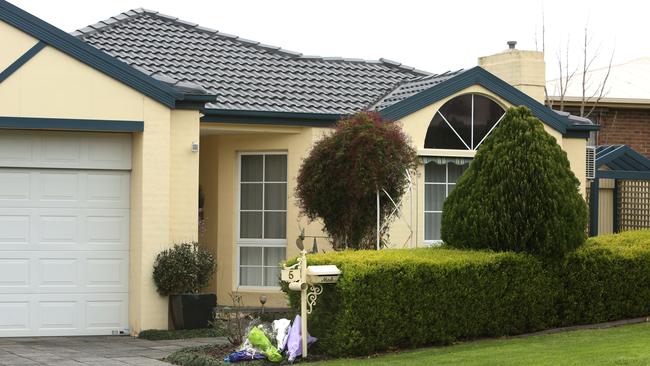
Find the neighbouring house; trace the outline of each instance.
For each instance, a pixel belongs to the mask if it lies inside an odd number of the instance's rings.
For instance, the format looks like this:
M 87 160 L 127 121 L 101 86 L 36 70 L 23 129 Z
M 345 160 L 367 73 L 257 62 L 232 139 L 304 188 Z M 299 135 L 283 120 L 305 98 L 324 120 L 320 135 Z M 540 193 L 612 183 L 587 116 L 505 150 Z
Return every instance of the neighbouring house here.
M 156 253 L 176 242 L 199 240 L 217 255 L 217 276 L 210 289 L 217 292 L 219 304 L 229 304 L 229 292 L 239 291 L 247 305 L 257 305 L 260 294 L 268 295 L 267 307 L 285 306 L 285 300 L 277 286 L 279 262 L 299 252 L 292 244 L 304 228 L 306 235 L 322 236 L 321 227 L 300 216 L 294 200 L 295 180 L 300 165 L 315 140 L 327 133 L 338 118 L 365 109 L 377 110 L 387 119 L 399 120 L 421 157 L 421 164 L 388 239 L 393 247 L 415 247 L 439 243 L 442 203 L 485 138 L 497 126 L 508 106 L 527 105 L 567 154 L 584 196 L 586 184 L 586 147 L 589 134 L 598 128 L 588 120 L 556 112 L 543 105 L 545 77 L 542 53 L 511 49 L 479 59 L 479 67 L 436 75 L 392 62 L 306 56 L 212 30 L 152 11 L 140 9 L 122 13 L 70 35 L 2 0 L 0 4 L 0 159 L 0 336 L 110 334 L 168 327 L 167 299 L 156 294 L 152 278 L 152 266 Z M 199 239 L 199 210 L 206 228 Z
M 589 144 L 597 149 L 597 177 L 590 184 L 597 184 L 599 194 L 595 196 L 589 195 L 592 210 L 590 231 L 592 235 L 604 234 L 626 230 L 650 228 L 650 175 L 647 164 L 650 157 L 650 90 L 647 86 L 650 81 L 650 58 L 645 57 L 606 67 L 594 69 L 585 74 L 579 73 L 574 74 L 568 83 L 559 79 L 552 79 L 547 82 L 548 105 L 555 109 L 560 109 L 576 115 L 584 115 L 600 126 L 599 130 L 592 132 Z M 585 90 L 583 98 L 583 79 Z
M 593 132 L 592 145 L 627 145 L 644 156 L 650 159 L 650 90 L 647 86 L 650 82 L 650 57 L 645 57 L 610 66 L 609 75 L 607 67 L 591 70 L 584 75 L 585 83 L 585 98 L 582 97 L 582 87 L 583 73 L 577 73 L 573 76 L 566 87 L 566 91 L 562 99 L 559 79 L 552 79 L 547 82 L 548 102 L 554 109 L 561 109 L 576 115 L 580 115 L 580 107 L 584 104 L 584 114 L 600 126 L 599 130 Z M 601 85 L 606 78 L 606 83 L 601 95 Z

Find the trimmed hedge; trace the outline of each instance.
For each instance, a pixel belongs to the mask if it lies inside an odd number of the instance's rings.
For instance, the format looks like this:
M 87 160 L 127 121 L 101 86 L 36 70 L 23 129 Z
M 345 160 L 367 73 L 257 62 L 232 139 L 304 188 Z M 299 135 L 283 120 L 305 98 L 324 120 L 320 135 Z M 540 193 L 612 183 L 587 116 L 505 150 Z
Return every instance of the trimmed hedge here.
M 320 350 L 335 356 L 366 355 L 390 349 L 449 343 L 458 339 L 519 334 L 554 327 L 607 321 L 650 314 L 650 230 L 592 238 L 582 247 L 561 260 L 545 260 L 528 254 L 507 252 L 468 251 L 442 248 L 334 252 L 309 256 L 309 264 L 337 264 L 343 273 L 337 285 L 326 285 L 309 320 L 310 333 L 319 338 L 317 345 Z M 284 287 L 295 310 L 299 308 L 299 294 Z

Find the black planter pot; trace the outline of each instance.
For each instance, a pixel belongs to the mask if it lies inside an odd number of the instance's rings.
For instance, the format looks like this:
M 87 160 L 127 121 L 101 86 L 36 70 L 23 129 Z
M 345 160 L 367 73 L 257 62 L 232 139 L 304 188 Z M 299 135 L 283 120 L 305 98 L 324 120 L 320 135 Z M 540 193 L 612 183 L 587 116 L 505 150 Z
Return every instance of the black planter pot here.
M 169 303 L 172 321 L 175 329 L 193 329 L 206 328 L 210 327 L 210 323 L 214 317 L 214 308 L 216 305 L 216 294 L 182 294 L 180 295 L 169 295 Z

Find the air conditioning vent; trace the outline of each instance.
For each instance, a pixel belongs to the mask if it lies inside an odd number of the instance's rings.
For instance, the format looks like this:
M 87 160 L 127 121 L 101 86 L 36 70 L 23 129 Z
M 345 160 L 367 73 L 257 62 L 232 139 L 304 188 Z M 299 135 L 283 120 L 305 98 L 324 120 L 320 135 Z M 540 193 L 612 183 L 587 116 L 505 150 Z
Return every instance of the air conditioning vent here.
M 596 148 L 592 146 L 588 146 L 587 148 L 586 146 L 586 178 L 589 179 L 595 179 L 596 171 Z

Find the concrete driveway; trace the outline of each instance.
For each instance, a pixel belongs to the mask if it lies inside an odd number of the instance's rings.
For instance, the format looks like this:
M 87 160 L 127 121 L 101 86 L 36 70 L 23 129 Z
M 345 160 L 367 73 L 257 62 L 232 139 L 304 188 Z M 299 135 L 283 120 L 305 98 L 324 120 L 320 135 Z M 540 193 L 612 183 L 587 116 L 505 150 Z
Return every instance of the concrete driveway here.
M 79 365 L 112 366 L 137 365 L 139 366 L 170 365 L 159 360 L 176 350 L 184 347 L 214 343 L 222 343 L 226 342 L 225 338 L 200 338 L 181 340 L 152 341 L 136 339 L 128 336 L 100 336 L 96 337 L 49 337 L 27 338 L 0 338 L 0 365 L 45 365 L 58 366 Z

